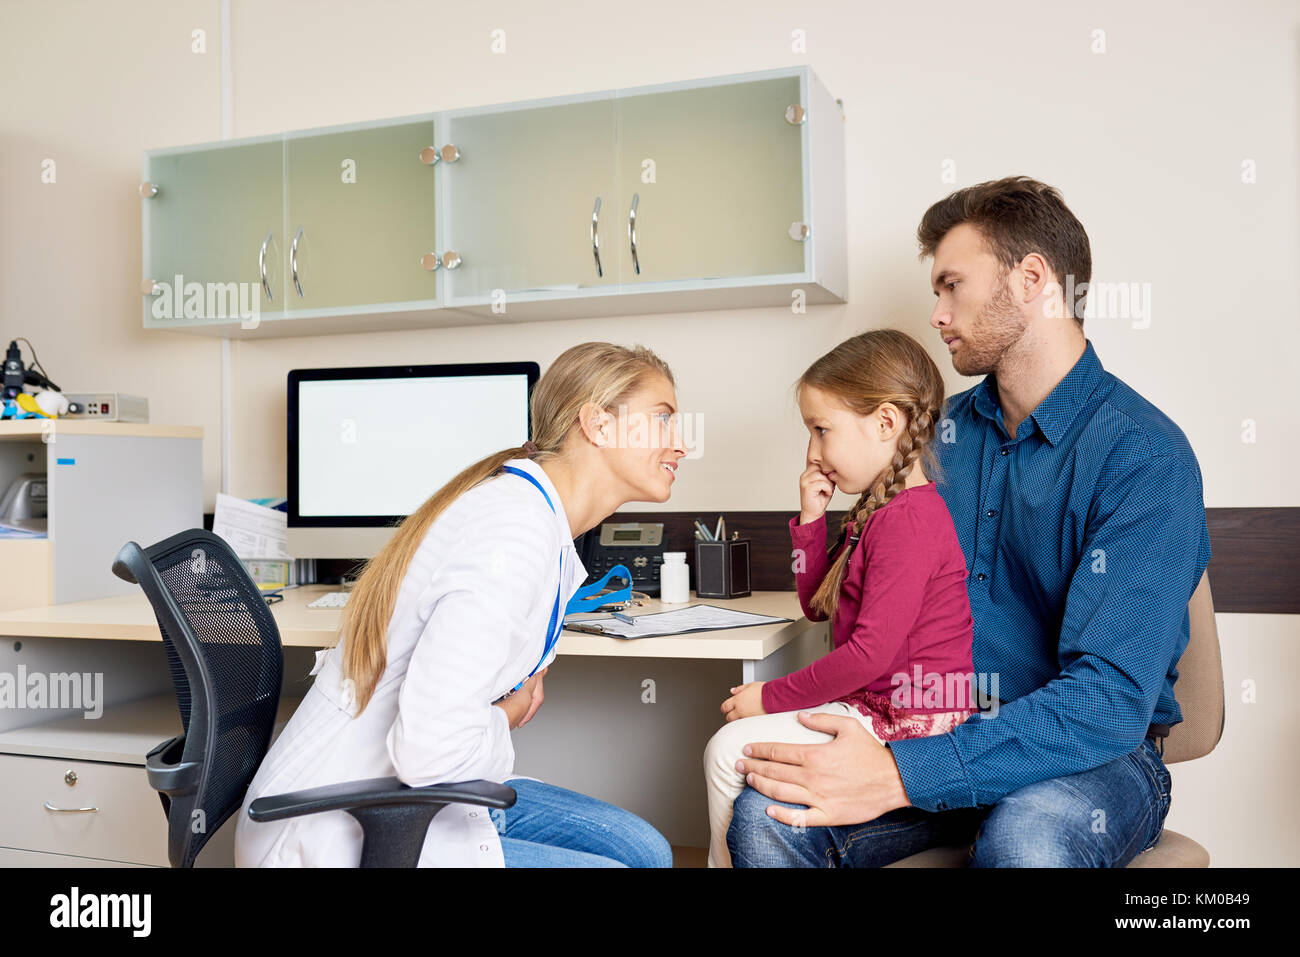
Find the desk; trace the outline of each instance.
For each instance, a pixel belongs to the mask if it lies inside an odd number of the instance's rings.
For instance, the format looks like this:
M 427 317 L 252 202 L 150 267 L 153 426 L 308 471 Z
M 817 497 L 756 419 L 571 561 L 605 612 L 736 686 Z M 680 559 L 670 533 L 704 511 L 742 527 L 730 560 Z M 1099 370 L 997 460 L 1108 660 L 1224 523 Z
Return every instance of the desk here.
M 705 743 L 722 722 L 718 707 L 736 683 L 774 678 L 803 666 L 829 650 L 829 625 L 804 620 L 795 592 L 758 592 L 744 599 L 691 599 L 747 612 L 791 618 L 792 622 L 632 641 L 565 630 L 547 677 L 545 703 L 531 723 L 513 733 L 517 775 L 534 777 L 614 803 L 648 819 L 676 846 L 704 848 L 708 837 L 702 760 Z M 0 612 L 0 671 L 91 672 L 104 673 L 104 718 L 92 723 L 69 711 L 0 713 L 0 754 L 37 762 L 81 760 L 136 768 L 143 779 L 144 748 L 130 763 L 130 746 L 151 740 L 155 744 L 180 731 L 158 629 L 149 601 L 141 594 Z M 285 590 L 284 600 L 271 606 L 286 653 L 281 719 L 285 720 L 308 687 L 313 650 L 336 644 L 340 609 L 307 609 L 306 604 L 331 588 L 312 586 Z M 156 809 L 158 835 L 165 831 L 160 807 L 150 808 L 138 827 L 150 827 Z M 644 615 L 677 607 L 652 600 L 635 610 Z M 230 825 L 212 839 L 211 851 L 230 846 Z M 157 863 L 155 841 L 145 863 Z M 5 862 L 5 840 L 0 835 L 0 863 Z M 24 853 L 52 849 L 26 846 Z M 572 622 L 597 616 L 573 615 Z M 65 842 L 56 853 L 70 854 Z

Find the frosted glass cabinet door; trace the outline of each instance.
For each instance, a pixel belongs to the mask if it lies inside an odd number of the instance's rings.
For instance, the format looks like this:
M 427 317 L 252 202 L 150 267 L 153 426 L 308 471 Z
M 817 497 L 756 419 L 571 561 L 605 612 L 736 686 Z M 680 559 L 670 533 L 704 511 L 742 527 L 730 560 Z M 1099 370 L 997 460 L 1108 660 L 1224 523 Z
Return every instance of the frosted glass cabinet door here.
M 620 251 L 622 284 L 802 273 L 805 267 L 805 245 L 789 236 L 792 223 L 803 220 L 802 127 L 786 121 L 787 107 L 800 104 L 800 78 L 793 76 L 664 92 L 619 95 L 617 103 L 621 191 L 619 212 L 625 229 Z M 626 229 L 635 196 L 635 256 Z
M 247 284 L 238 286 L 239 302 L 251 306 L 256 295 L 261 313 L 283 309 L 281 260 L 283 255 L 283 142 L 274 141 L 148 156 L 145 178 L 157 187 L 157 195 L 143 199 L 149 259 L 145 265 L 146 279 L 173 287 L 176 275 L 183 275 L 182 284 L 200 283 L 206 293 L 201 297 L 204 315 L 172 315 L 167 306 L 175 297 L 147 297 L 146 327 L 161 328 L 183 324 L 239 322 L 238 315 L 224 319 L 218 314 L 221 303 L 229 301 L 226 283 Z M 198 309 L 199 297 L 189 297 L 191 309 Z M 222 284 L 214 296 L 208 284 Z M 157 308 L 168 313 L 163 319 L 156 314 Z M 265 287 L 262 281 L 263 258 L 266 275 Z
M 419 152 L 435 145 L 432 119 L 424 121 L 305 136 L 285 137 L 287 208 L 285 254 L 285 299 L 288 310 L 327 309 L 362 305 L 435 300 L 437 292 L 438 273 L 424 269 L 420 257 L 435 252 L 435 166 L 422 163 Z
M 617 253 L 608 251 L 617 238 L 613 95 L 591 100 L 558 105 L 450 115 L 444 121 L 442 139 L 459 149 L 460 158 L 442 166 L 444 240 L 448 250 L 462 262 L 443 276 L 449 304 L 491 300 L 498 289 L 508 303 L 511 292 L 618 285 Z M 593 246 L 593 219 L 597 238 Z

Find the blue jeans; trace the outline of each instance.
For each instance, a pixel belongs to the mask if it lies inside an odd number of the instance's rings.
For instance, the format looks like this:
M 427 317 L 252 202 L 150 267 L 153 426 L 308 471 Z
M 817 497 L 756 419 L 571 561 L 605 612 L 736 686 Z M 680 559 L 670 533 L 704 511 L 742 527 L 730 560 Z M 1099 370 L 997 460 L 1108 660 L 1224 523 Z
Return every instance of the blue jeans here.
M 864 824 L 796 829 L 767 816 L 767 806 L 806 807 L 773 800 L 748 786 L 735 801 L 727 841 L 734 867 L 880 867 L 934 846 L 970 844 L 969 865 L 973 867 L 1122 867 L 1159 840 L 1170 804 L 1171 779 L 1154 739 L 1148 737 L 1132 752 L 1094 769 L 1029 785 L 1008 794 L 994 804 L 936 812 L 910 807 L 896 809 Z
M 510 808 L 491 812 L 501 838 L 506 867 L 672 867 L 672 852 L 667 840 L 654 828 L 636 815 L 615 806 L 570 790 L 528 779 L 516 778 L 504 782 L 517 792 L 517 802 Z

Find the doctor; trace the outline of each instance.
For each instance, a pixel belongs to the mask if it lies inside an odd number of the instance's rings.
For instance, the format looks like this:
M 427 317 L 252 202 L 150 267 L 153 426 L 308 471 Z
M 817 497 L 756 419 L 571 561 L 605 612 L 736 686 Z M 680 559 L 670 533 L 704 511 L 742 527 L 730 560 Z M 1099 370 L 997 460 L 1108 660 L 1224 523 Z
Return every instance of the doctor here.
M 543 680 L 559 625 L 547 628 L 587 577 L 572 540 L 630 501 L 667 501 L 683 449 L 671 369 L 648 349 L 584 342 L 560 355 L 533 389 L 531 410 L 533 441 L 492 455 L 466 468 L 410 515 L 363 571 L 345 608 L 337 647 L 318 653 L 314 684 L 257 771 L 238 818 L 235 852 L 237 866 L 358 866 L 362 844 L 362 827 L 345 811 L 318 813 L 280 822 L 254 823 L 246 812 L 256 797 L 393 774 L 412 787 L 477 779 L 506 783 L 518 792 L 517 804 L 501 813 L 457 803 L 448 805 L 430 822 L 419 866 L 672 866 L 668 842 L 647 822 L 613 805 L 531 779 L 513 778 L 512 730 L 529 722 L 543 701 Z

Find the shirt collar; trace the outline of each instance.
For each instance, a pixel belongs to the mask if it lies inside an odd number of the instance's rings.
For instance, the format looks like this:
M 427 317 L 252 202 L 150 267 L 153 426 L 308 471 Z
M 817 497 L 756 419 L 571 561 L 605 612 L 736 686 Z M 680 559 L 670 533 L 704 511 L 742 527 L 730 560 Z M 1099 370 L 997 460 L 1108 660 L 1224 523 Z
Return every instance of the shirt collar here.
M 1066 375 L 1030 414 L 1041 434 L 1053 447 L 1057 444 L 1083 408 L 1085 403 L 1106 375 L 1090 340 L 1085 339 L 1085 351 Z M 996 387 L 996 375 L 990 372 L 976 389 L 974 404 L 976 411 L 993 421 L 1002 422 L 1001 410 Z

